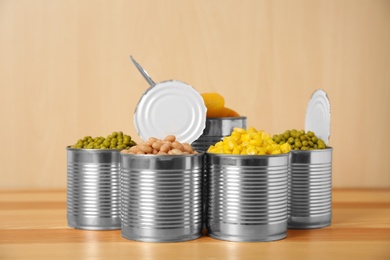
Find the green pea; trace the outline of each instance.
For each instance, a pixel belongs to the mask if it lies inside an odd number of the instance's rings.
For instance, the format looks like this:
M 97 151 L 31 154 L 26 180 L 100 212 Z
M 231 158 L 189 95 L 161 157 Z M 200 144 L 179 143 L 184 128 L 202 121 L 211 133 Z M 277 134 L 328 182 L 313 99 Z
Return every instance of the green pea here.
M 281 142 L 281 138 L 277 135 L 272 139 L 277 143 Z
M 307 132 L 308 137 L 312 138 L 313 137 L 315 136 L 314 132 L 310 131 Z

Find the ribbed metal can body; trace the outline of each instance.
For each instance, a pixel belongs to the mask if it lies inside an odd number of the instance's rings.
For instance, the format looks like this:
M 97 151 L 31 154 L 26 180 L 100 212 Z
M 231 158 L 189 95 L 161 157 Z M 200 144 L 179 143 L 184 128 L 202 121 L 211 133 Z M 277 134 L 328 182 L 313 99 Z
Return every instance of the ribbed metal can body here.
M 119 150 L 114 150 L 104 149 L 100 150 L 96 149 L 75 149 L 67 147 L 67 220 L 69 226 L 77 229 L 98 230 L 107 230 L 120 229 L 121 225 L 120 218 L 119 183 L 120 161 Z
M 298 150 L 291 151 L 288 194 L 288 228 L 297 229 L 308 229 L 325 227 L 331 225 L 332 213 L 332 148 L 326 148 L 326 149 L 302 151 Z
M 234 127 L 246 128 L 246 124 L 247 118 L 242 116 L 243 117 L 234 117 L 212 118 L 206 118 L 206 125 L 204 130 L 201 136 L 196 140 L 192 144 L 194 150 L 201 151 L 207 151 L 210 145 L 213 145 L 223 139 L 223 137 L 230 135 Z
M 289 158 L 288 154 L 263 156 L 229 155 L 206 153 L 207 166 L 206 201 L 206 224 L 209 235 L 214 238 L 231 241 L 271 241 L 285 238 L 287 234 L 287 197 L 288 163 Z
M 202 187 L 203 153 L 198 154 L 184 155 L 143 155 L 121 154 L 121 175 L 120 179 L 121 199 L 122 236 L 127 239 L 148 242 L 175 242 L 191 240 L 195 239 L 201 236 L 202 224 Z

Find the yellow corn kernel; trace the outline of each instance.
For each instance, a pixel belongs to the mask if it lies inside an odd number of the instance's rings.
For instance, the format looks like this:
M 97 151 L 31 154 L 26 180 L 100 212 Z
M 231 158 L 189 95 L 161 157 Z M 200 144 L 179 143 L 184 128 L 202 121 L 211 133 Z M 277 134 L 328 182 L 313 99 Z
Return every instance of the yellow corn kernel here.
M 247 131 L 247 133 L 257 133 L 258 132 L 252 125 Z
M 237 127 L 234 127 L 233 130 L 234 131 L 238 133 L 244 133 L 247 131 L 245 129 Z
M 257 146 L 261 146 L 262 143 L 260 139 L 253 139 L 249 141 L 249 145 Z
M 291 151 L 291 146 L 287 143 L 283 143 L 285 144 L 280 145 L 280 149 L 282 153 L 287 153 Z
M 245 155 L 247 155 L 247 153 L 245 149 L 243 149 L 240 154 Z
M 230 137 L 234 140 L 237 141 L 241 138 L 241 133 L 233 131 Z
M 246 149 L 246 153 L 249 155 L 255 155 L 257 154 L 257 150 L 255 146 L 250 146 Z
M 232 153 L 231 152 L 231 150 L 229 146 L 227 145 L 223 145 L 223 153 L 228 154 Z
M 238 146 L 234 148 L 232 152 L 232 154 L 240 154 L 241 151 Z
M 233 140 L 229 140 L 227 141 L 226 142 L 226 143 L 230 149 L 231 150 L 233 150 L 237 145 L 237 143 Z
M 251 140 L 250 139 L 249 134 L 242 134 L 240 140 L 243 142 Z
M 266 149 L 267 151 L 266 147 L 258 147 L 257 150 L 257 154 L 261 155 L 265 155 L 266 153 Z

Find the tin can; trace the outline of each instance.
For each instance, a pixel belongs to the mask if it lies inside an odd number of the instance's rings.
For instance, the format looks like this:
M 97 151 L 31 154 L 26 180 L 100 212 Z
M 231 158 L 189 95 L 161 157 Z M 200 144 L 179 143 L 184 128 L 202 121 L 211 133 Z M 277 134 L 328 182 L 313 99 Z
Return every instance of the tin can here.
M 232 155 L 207 153 L 207 175 L 206 210 L 207 214 L 206 223 L 208 233 L 211 237 L 223 240 L 244 242 L 245 241 L 271 241 L 285 238 L 287 234 L 287 192 L 288 170 L 289 154 L 271 155 Z
M 192 144 L 194 150 L 201 151 L 207 151 L 210 145 L 213 145 L 218 142 L 222 140 L 224 136 L 229 136 L 235 127 L 246 128 L 246 124 L 247 118 L 243 116 L 239 117 L 235 117 L 213 118 L 207 118 L 205 127 L 201 136 L 196 140 Z
M 175 242 L 191 240 L 195 239 L 201 236 L 202 224 L 202 196 L 201 192 L 202 186 L 203 153 L 199 154 L 183 155 L 143 155 L 121 154 L 121 178 L 120 176 L 121 202 L 122 236 L 127 239 L 148 242 Z
M 74 149 L 67 146 L 67 217 L 68 225 L 73 228 L 91 230 L 109 230 L 120 229 L 121 225 L 120 218 L 119 183 L 120 161 L 119 151 L 111 149 Z
M 332 153 L 333 149 L 331 147 L 317 150 L 291 150 L 289 179 L 288 200 L 288 228 L 297 229 L 308 229 L 325 227 L 331 225 L 332 213 Z

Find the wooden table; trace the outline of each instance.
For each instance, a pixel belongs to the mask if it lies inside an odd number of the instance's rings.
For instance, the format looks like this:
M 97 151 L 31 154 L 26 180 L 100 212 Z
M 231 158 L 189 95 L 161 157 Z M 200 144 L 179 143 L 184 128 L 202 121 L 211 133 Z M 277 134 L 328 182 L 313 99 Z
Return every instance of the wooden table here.
M 130 241 L 122 238 L 119 230 L 111 231 L 86 231 L 69 228 L 66 221 L 66 191 L 0 191 L 0 259 L 122 259 L 206 259 L 210 260 L 217 259 L 229 260 L 234 259 L 373 259 L 390 259 L 390 190 L 333 190 L 333 222 L 331 226 L 326 228 L 310 230 L 288 230 L 287 238 L 280 241 L 249 243 L 226 242 L 213 239 L 205 235 L 199 239 L 187 242 L 175 243 L 147 243 Z

